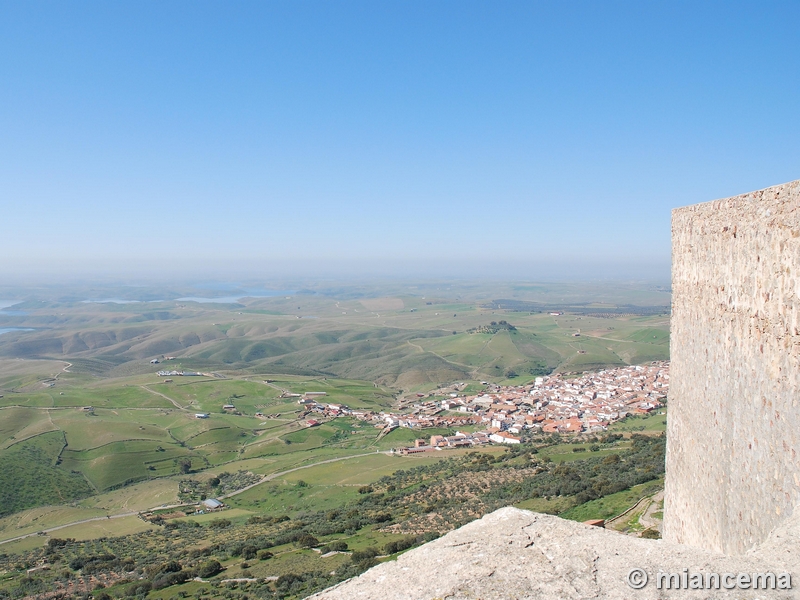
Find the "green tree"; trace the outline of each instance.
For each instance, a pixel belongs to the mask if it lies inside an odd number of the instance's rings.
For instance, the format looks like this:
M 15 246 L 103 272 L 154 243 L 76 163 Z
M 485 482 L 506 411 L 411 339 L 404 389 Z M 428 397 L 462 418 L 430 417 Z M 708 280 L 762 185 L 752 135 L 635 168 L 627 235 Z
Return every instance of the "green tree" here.
M 202 578 L 209 578 L 214 576 L 220 573 L 223 569 L 221 564 L 216 560 L 211 560 L 204 563 L 198 567 L 197 572 L 198 576 Z

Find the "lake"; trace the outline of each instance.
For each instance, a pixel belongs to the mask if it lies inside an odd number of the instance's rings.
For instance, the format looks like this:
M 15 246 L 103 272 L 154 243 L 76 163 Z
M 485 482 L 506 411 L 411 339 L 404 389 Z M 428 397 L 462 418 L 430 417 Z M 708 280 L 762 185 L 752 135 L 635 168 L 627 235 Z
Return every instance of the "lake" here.
M 84 300 L 80 302 L 85 303 L 103 303 L 126 304 L 139 303 L 144 302 L 139 300 L 128 300 L 112 298 L 107 299 L 102 299 Z M 160 300 L 154 302 L 161 302 Z
M 22 301 L 18 300 L 0 300 L 0 316 L 24 316 L 28 314 L 28 311 L 14 310 L 10 310 L 10 307 L 12 307 L 22 303 Z
M 10 328 L 0 328 L 0 335 L 7 333 L 18 331 L 33 331 L 33 329 L 29 328 L 18 328 L 12 327 Z
M 246 298 L 265 298 L 281 296 L 292 295 L 296 293 L 295 291 L 279 290 L 245 290 L 242 294 L 236 295 L 216 297 L 197 296 L 187 297 L 183 297 L 172 300 L 130 300 L 115 298 L 96 299 L 84 300 L 81 303 L 105 303 L 124 304 L 170 302 L 176 301 L 185 302 L 212 303 L 235 304 Z
M 206 297 L 186 297 L 178 298 L 177 301 L 205 303 L 238 303 L 244 299 L 250 298 L 254 299 L 294 295 L 296 291 L 280 290 L 259 290 L 234 296 L 228 296 L 212 298 Z

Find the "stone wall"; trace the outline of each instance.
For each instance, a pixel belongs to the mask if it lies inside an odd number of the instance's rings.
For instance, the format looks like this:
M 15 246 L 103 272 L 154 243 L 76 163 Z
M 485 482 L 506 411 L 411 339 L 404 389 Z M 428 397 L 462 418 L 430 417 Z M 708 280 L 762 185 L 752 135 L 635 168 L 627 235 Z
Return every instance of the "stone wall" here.
M 672 224 L 673 242 L 671 356 L 664 533 L 666 540 L 733 554 L 742 553 L 762 541 L 789 516 L 800 501 L 800 444 L 800 185 L 798 181 L 751 193 L 674 210 Z

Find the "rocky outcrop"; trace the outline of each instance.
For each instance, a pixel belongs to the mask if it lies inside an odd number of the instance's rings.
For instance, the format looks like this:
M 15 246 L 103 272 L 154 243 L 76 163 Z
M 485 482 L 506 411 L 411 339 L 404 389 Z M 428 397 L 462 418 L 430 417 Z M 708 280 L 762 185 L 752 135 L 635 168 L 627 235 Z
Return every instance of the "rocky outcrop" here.
M 641 539 L 555 517 L 512 508 L 503 508 L 431 542 L 400 556 L 397 560 L 381 564 L 359 576 L 313 596 L 317 600 L 379 599 L 384 600 L 567 599 L 651 599 L 669 597 L 693 599 L 708 598 L 796 598 L 793 590 L 777 590 L 777 576 L 782 573 L 799 574 L 800 558 L 797 553 L 800 528 L 795 520 L 778 532 L 762 547 L 742 556 L 732 557 L 663 541 Z M 665 589 L 665 579 L 658 589 L 658 571 L 678 574 L 678 585 L 685 567 L 687 588 L 695 574 L 746 574 L 751 580 L 754 573 L 775 573 L 776 589 L 746 589 L 729 577 L 720 582 L 720 589 Z M 635 568 L 645 569 L 649 582 L 641 589 L 633 589 L 627 582 L 628 573 Z M 734 582 L 735 588 L 726 590 L 722 586 Z

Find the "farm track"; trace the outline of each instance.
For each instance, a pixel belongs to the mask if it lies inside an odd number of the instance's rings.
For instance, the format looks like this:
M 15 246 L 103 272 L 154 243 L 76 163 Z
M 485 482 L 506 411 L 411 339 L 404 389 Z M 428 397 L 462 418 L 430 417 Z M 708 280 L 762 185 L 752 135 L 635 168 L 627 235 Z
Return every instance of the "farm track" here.
M 0 541 L 0 544 L 4 544 L 60 530 L 76 525 L 105 520 L 122 518 L 139 515 L 139 512 L 129 512 L 115 515 L 110 515 L 102 517 L 95 517 L 61 525 L 46 529 L 39 532 L 32 533 Z
M 651 502 L 643 512 L 639 519 L 639 524 L 646 529 L 649 528 L 655 528 L 661 531 L 662 522 L 653 516 L 653 514 L 661 509 L 660 504 L 664 498 L 664 491 L 662 490 L 651 497 Z
M 66 366 L 63 367 L 61 372 L 56 374 L 53 379 L 57 380 L 59 376 L 62 372 L 69 373 L 69 368 L 73 366 L 72 363 L 70 363 L 66 361 L 61 361 L 64 362 Z
M 175 504 L 173 505 L 162 505 L 139 511 L 122 513 L 100 517 L 95 517 L 81 520 L 45 529 L 38 532 L 31 533 L 4 540 L 0 540 L 0 545 L 33 537 L 65 529 L 77 525 L 104 520 L 124 518 L 138 515 L 149 511 L 176 508 L 187 506 L 186 504 Z M 259 481 L 234 492 L 219 497 L 221 499 L 227 499 L 242 493 L 269 481 L 296 471 L 321 465 L 350 459 L 378 454 L 378 452 L 366 453 L 330 459 L 296 467 L 283 471 L 271 474 L 266 476 Z M 391 455 L 391 452 L 386 451 L 383 454 Z
M 152 394 L 157 395 L 171 402 L 174 406 L 180 410 L 185 411 L 189 411 L 182 406 L 176 401 L 169 397 L 159 392 L 155 391 L 144 385 L 139 386 Z
M 631 341 L 629 340 L 621 340 L 602 336 L 598 336 L 582 333 L 581 336 L 583 337 L 587 337 L 595 339 L 601 339 L 609 341 L 613 341 L 619 343 L 631 343 Z
M 271 383 L 264 382 L 264 384 L 277 390 L 281 392 L 281 396 L 282 398 L 284 394 L 288 394 L 291 393 L 290 390 L 282 388 L 278 386 Z
M 471 377 L 477 377 L 479 374 L 479 370 L 483 365 L 476 367 L 472 365 L 468 365 L 463 363 L 459 363 L 446 358 L 431 350 L 427 350 L 419 345 L 407 340 L 408 344 L 424 353 L 428 353 L 433 355 L 449 364 L 455 365 L 467 369 Z
M 605 521 L 606 526 L 618 524 L 626 517 L 630 517 L 640 510 L 642 511 L 639 520 L 640 524 L 646 528 L 658 525 L 657 521 L 652 518 L 652 513 L 657 511 L 659 502 L 663 499 L 664 491 L 662 490 L 654 494 L 640 498 L 637 502 L 622 512 L 610 518 Z M 645 523 L 641 522 L 644 517 Z
M 350 459 L 378 454 L 380 452 L 370 452 L 348 456 L 329 459 L 315 463 L 300 466 L 280 472 L 268 475 L 263 478 L 259 481 L 246 487 L 226 495 L 219 497 L 222 499 L 226 499 L 242 493 L 257 486 L 287 474 L 300 470 L 331 463 Z M 384 451 L 383 454 L 390 455 L 390 451 Z

